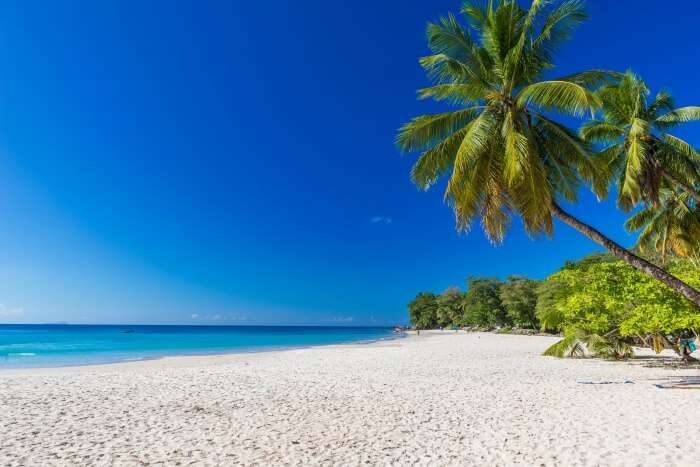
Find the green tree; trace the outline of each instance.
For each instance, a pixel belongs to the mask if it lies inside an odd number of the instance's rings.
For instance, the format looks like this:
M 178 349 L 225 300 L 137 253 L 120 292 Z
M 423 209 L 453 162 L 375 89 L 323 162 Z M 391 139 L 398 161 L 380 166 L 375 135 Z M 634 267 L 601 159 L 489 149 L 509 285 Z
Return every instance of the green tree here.
M 591 254 L 577 261 L 566 261 L 560 272 L 551 275 L 539 284 L 536 291 L 537 296 L 536 315 L 540 323 L 542 330 L 555 331 L 560 331 L 565 318 L 566 309 L 565 300 L 575 292 L 578 282 L 577 277 L 583 277 L 591 266 L 603 263 L 613 263 L 619 260 L 609 254 Z
M 418 329 L 431 329 L 437 327 L 437 310 L 438 306 L 435 294 L 426 292 L 423 292 L 418 294 L 414 300 L 410 302 L 408 306 L 409 312 L 409 318 L 412 326 Z
M 501 282 L 496 279 L 470 277 L 468 280 L 468 289 L 463 301 L 464 322 L 472 325 L 489 326 L 494 326 L 510 324 L 506 311 L 501 302 L 500 295 Z
M 443 113 L 417 117 L 399 129 L 397 144 L 403 152 L 422 152 L 410 173 L 414 182 L 420 189 L 427 189 L 449 173 L 445 198 L 455 211 L 458 230 L 467 230 L 474 219 L 479 218 L 488 237 L 497 243 L 502 241 L 509 226 L 512 213 L 519 215 L 527 232 L 532 235 L 553 233 L 553 216 L 579 231 L 637 269 L 665 283 L 700 306 L 700 292 L 661 268 L 627 250 L 597 230 L 564 211 L 559 204 L 561 200 L 576 202 L 581 182 L 588 182 L 599 197 L 606 196 L 610 178 L 607 167 L 591 155 L 591 148 L 572 131 L 549 116 L 551 112 L 579 116 L 595 111 L 602 103 L 591 90 L 616 76 L 611 73 L 593 70 L 545 81 L 541 80 L 544 72 L 553 69 L 551 53 L 586 17 L 580 0 L 549 1 L 533 0 L 528 10 L 523 10 L 515 0 L 495 0 L 484 3 L 467 1 L 462 10 L 470 25 L 471 33 L 451 15 L 427 26 L 428 44 L 433 53 L 419 61 L 436 84 L 419 91 L 419 97 L 445 101 L 458 109 Z
M 536 329 L 540 326 L 536 314 L 537 296 L 536 292 L 539 282 L 522 276 L 510 276 L 505 283 L 500 286 L 500 299 L 510 321 L 516 326 Z
M 665 184 L 673 188 L 681 188 L 700 202 L 700 193 L 696 187 L 700 178 L 697 163 L 699 156 L 696 150 L 685 141 L 668 133 L 669 130 L 691 120 L 700 120 L 700 107 L 691 106 L 675 109 L 672 97 L 668 92 L 660 92 L 651 100 L 649 88 L 643 81 L 631 72 L 627 72 L 619 82 L 601 87 L 596 93 L 602 104 L 602 120 L 591 120 L 582 126 L 581 135 L 585 140 L 605 145 L 601 154 L 616 169 L 611 173 L 619 178 L 618 204 L 627 211 L 641 202 L 654 205 L 658 204 L 660 188 Z
M 677 294 L 673 290 L 619 261 L 598 261 L 563 269 L 549 277 L 545 282 L 549 287 L 546 291 L 546 301 L 538 304 L 538 315 L 542 321 L 564 332 L 565 338 L 547 351 L 551 356 L 578 355 L 584 344 L 596 354 L 621 358 L 629 355 L 633 337 L 645 339 L 658 335 L 673 344 L 684 331 L 700 331 L 700 313 L 697 307 Z M 700 287 L 700 272 L 686 263 L 673 265 L 674 272 L 691 284 Z
M 570 269 L 574 270 L 585 269 L 594 264 L 613 262 L 617 260 L 615 256 L 609 253 L 593 253 L 575 261 L 566 260 L 562 269 Z
M 436 298 L 437 306 L 437 324 L 441 327 L 450 327 L 459 324 L 461 320 L 462 310 L 463 295 L 459 289 L 455 287 L 450 287 Z
M 700 334 L 700 310 L 692 304 L 679 297 L 667 288 L 650 281 L 646 277 L 640 276 L 628 275 L 630 288 L 628 297 L 630 301 L 634 300 L 635 306 L 631 307 L 630 312 L 625 316 L 625 320 L 621 323 L 620 330 L 623 335 L 643 335 L 662 334 L 677 339 L 683 331 L 691 331 L 696 334 Z M 672 270 L 681 278 L 696 287 L 700 287 L 700 270 L 687 261 L 677 261 L 672 266 Z

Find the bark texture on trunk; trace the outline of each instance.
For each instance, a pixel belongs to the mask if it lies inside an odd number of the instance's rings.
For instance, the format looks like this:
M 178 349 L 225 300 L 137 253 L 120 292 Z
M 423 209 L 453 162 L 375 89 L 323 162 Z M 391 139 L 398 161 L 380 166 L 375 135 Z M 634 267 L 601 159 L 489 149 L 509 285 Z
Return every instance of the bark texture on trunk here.
M 579 220 L 565 211 L 553 201 L 551 207 L 552 214 L 563 222 L 570 226 L 605 248 L 617 257 L 623 260 L 636 269 L 662 282 L 695 304 L 700 307 L 700 292 L 666 271 L 650 262 L 636 255 L 607 237 L 591 226 Z
M 696 200 L 696 202 L 700 203 L 700 192 L 693 187 L 680 180 L 671 174 L 661 167 L 659 167 L 660 172 L 663 177 L 673 184 L 677 185 L 680 187 Z

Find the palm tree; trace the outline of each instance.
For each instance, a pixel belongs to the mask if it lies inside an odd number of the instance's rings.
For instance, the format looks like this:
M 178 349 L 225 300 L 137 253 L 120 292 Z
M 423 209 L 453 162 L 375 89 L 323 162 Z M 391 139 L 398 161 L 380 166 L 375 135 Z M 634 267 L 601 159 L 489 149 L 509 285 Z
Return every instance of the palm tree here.
M 696 187 L 700 177 L 697 164 L 700 156 L 692 146 L 680 138 L 667 133 L 668 130 L 688 121 L 700 120 L 700 107 L 686 107 L 674 109 L 672 96 L 666 92 L 660 92 L 651 100 L 649 90 L 645 83 L 629 70 L 619 82 L 601 87 L 596 93 L 602 104 L 602 120 L 592 120 L 584 124 L 580 133 L 585 140 L 606 145 L 601 154 L 608 159 L 618 177 L 619 188 L 618 205 L 627 211 L 640 202 L 657 204 L 662 183 L 681 188 L 692 196 L 696 202 L 700 202 L 700 192 Z
M 623 360 L 635 356 L 629 338 L 622 337 L 617 329 L 606 334 L 602 335 L 581 330 L 577 330 L 567 335 L 561 340 L 547 348 L 542 355 L 561 358 L 584 357 L 586 354 L 586 350 L 593 356 L 609 359 Z
M 679 257 L 692 258 L 696 257 L 700 251 L 700 212 L 697 207 L 690 206 L 689 194 L 683 191 L 679 192 L 666 188 L 661 188 L 659 195 L 659 201 L 656 206 L 648 205 L 633 215 L 624 225 L 629 232 L 641 231 L 637 243 L 637 248 L 642 252 L 649 252 L 660 255 L 660 260 L 662 267 L 666 264 L 668 253 L 672 253 Z
M 629 251 L 562 209 L 558 200 L 576 201 L 581 182 L 588 182 L 599 197 L 605 196 L 610 178 L 605 166 L 592 156 L 591 148 L 570 129 L 545 115 L 545 111 L 581 116 L 587 112 L 593 113 L 600 103 L 592 88 L 616 77 L 611 73 L 595 70 L 546 81 L 539 80 L 544 72 L 553 68 L 551 56 L 557 45 L 569 36 L 575 26 L 586 18 L 580 0 L 564 0 L 554 5 L 546 0 L 534 0 L 526 12 L 514 0 L 492 0 L 483 5 L 469 2 L 462 8 L 471 28 L 467 31 L 452 14 L 427 27 L 428 44 L 433 53 L 419 61 L 436 84 L 418 92 L 420 97 L 446 101 L 458 107 L 454 111 L 417 117 L 399 129 L 397 144 L 403 152 L 422 152 L 410 173 L 416 186 L 426 190 L 449 173 L 445 198 L 455 212 L 458 230 L 468 230 L 473 220 L 479 218 L 487 236 L 497 244 L 502 241 L 513 214 L 519 215 L 529 235 L 552 234 L 554 217 L 576 229 L 634 267 L 660 280 L 700 306 L 700 293 L 664 270 Z

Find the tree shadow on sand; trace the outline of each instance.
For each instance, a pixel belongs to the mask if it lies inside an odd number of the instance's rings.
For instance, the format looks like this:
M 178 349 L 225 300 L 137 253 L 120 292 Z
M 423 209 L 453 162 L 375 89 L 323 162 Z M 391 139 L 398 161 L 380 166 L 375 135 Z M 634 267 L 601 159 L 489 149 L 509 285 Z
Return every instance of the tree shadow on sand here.
M 648 368 L 685 369 L 700 369 L 700 362 L 698 360 L 687 362 L 676 356 L 654 355 L 645 355 L 641 356 L 635 356 L 628 359 L 629 364 L 640 365 Z

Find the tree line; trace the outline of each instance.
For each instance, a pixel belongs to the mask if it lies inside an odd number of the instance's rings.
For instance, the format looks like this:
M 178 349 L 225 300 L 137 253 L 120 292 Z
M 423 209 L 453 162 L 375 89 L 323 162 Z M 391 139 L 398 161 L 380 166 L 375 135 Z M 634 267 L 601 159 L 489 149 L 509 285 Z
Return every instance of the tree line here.
M 413 327 L 420 329 L 451 328 L 458 327 L 480 327 L 486 329 L 505 326 L 512 326 L 531 329 L 538 329 L 540 323 L 536 313 L 537 289 L 541 282 L 521 276 L 511 276 L 504 282 L 494 278 L 469 277 L 467 281 L 467 291 L 463 292 L 458 287 L 451 287 L 440 294 L 421 292 L 408 305 L 410 321 Z
M 631 356 L 633 346 L 649 347 L 657 350 L 672 349 L 687 360 L 691 359 L 680 344 L 700 335 L 700 314 L 696 306 L 667 286 L 640 272 L 610 254 L 595 254 L 574 262 L 568 262 L 558 271 L 541 281 L 513 275 L 506 280 L 472 277 L 467 280 L 467 290 L 463 292 L 454 286 L 437 295 L 429 292 L 421 292 L 407 305 L 412 326 L 419 329 L 448 328 L 463 328 L 489 330 L 500 327 L 506 330 L 513 327 L 562 333 L 563 339 L 548 349 L 544 354 L 562 357 L 584 355 L 586 351 L 594 355 L 611 358 L 625 358 Z M 700 270 L 688 259 L 674 257 L 666 263 L 674 274 L 696 287 L 700 287 Z

